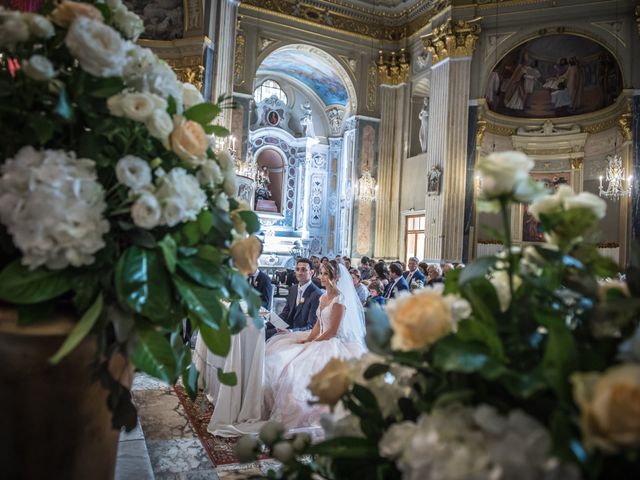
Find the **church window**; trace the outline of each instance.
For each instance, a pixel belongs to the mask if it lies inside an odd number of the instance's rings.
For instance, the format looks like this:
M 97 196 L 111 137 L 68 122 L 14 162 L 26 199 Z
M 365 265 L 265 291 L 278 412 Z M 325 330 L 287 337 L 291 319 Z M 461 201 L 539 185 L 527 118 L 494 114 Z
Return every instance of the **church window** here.
M 276 96 L 280 100 L 286 104 L 288 100 L 287 101 L 287 96 L 280 86 L 276 81 L 272 80 L 266 80 L 257 87 L 254 91 L 254 98 L 257 104 L 268 98 L 272 96 Z
M 408 259 L 414 256 L 420 259 L 424 259 L 425 229 L 425 215 L 407 215 L 405 222 L 405 262 L 408 263 Z

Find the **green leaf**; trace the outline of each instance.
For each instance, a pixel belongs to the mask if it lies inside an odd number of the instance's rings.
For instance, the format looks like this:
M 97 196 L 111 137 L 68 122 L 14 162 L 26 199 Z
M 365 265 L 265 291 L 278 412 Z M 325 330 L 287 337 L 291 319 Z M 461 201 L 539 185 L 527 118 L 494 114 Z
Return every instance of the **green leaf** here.
M 217 330 L 224 322 L 224 312 L 214 292 L 208 289 L 197 286 L 176 276 L 172 279 L 178 292 L 186 304 L 190 314 L 195 315 L 199 322 Z
M 183 113 L 184 117 L 199 123 L 203 126 L 207 125 L 217 117 L 221 112 L 221 108 L 216 104 L 204 102 L 206 103 L 195 104 Z M 214 132 L 206 132 L 210 134 Z
M 378 451 L 377 444 L 370 442 L 367 438 L 353 437 L 338 437 L 310 446 L 305 453 L 313 455 L 325 455 L 335 459 L 344 458 L 372 458 L 378 456 Z
M 35 133 L 38 140 L 39 144 L 43 145 L 47 143 L 53 136 L 54 130 L 54 123 L 49 119 L 39 115 L 31 115 L 29 118 L 29 125 Z
M 177 246 L 175 240 L 168 233 L 158 244 L 161 249 L 164 258 L 165 264 L 169 272 L 173 273 L 175 272 L 176 264 Z
M 475 279 L 485 277 L 491 267 L 493 267 L 498 259 L 494 256 L 489 256 L 487 257 L 481 257 L 465 267 L 459 277 L 459 284 L 462 285 Z
M 457 390 L 448 391 L 438 396 L 433 405 L 433 408 L 439 407 L 443 407 L 450 404 L 457 403 L 466 403 L 472 399 L 474 394 L 473 390 L 469 389 L 461 389 Z
M 89 91 L 89 95 L 96 98 L 108 98 L 121 92 L 125 88 L 125 84 L 120 77 L 110 77 L 101 79 L 96 86 Z
M 390 370 L 390 365 L 378 363 L 373 364 L 369 365 L 363 374 L 363 377 L 368 380 L 376 377 L 386 373 Z
M 116 291 L 120 302 L 126 304 L 136 312 L 155 322 L 169 318 L 172 308 L 172 291 L 169 277 L 158 252 L 131 245 L 118 260 L 115 270 L 115 281 Z
M 198 226 L 203 237 L 209 232 L 213 225 L 213 216 L 211 212 L 206 209 L 199 214 L 197 218 Z
M 260 221 L 257 215 L 252 211 L 244 210 L 240 210 L 242 211 L 237 212 L 244 222 L 246 226 L 247 233 L 251 234 L 257 232 L 261 229 Z
M 477 341 L 486 345 L 493 356 L 500 360 L 504 360 L 504 351 L 502 342 L 495 329 L 484 323 L 471 319 L 460 322 L 458 331 L 456 335 L 460 339 L 467 342 Z
M 222 126 L 218 125 L 207 125 L 205 126 L 204 127 L 205 133 L 212 135 L 212 134 L 216 136 L 217 137 L 226 137 L 230 135 L 230 131 L 226 128 Z
M 65 120 L 70 121 L 73 119 L 73 111 L 68 98 L 67 93 L 64 87 L 60 89 L 57 104 L 53 111 Z
M 553 318 L 543 319 L 540 315 L 536 315 L 537 320 L 548 329 L 548 337 L 545 352 L 542 363 L 545 377 L 554 388 L 561 398 L 570 398 L 570 387 L 568 381 L 569 375 L 577 368 L 578 362 L 578 352 L 574 337 L 561 318 Z
M 229 386 L 237 386 L 237 377 L 235 372 L 224 372 L 221 368 L 217 368 L 217 377 L 221 384 Z
M 465 342 L 454 336 L 450 336 L 438 342 L 432 347 L 433 355 L 433 367 L 447 371 L 469 373 L 477 372 L 482 374 L 485 378 L 494 379 L 507 372 L 506 368 L 493 357 L 491 355 L 489 350 L 485 345 L 475 342 Z
M 229 308 L 228 314 L 230 329 L 232 334 L 236 334 L 240 332 L 246 325 L 246 317 L 241 308 L 240 303 L 236 301 L 231 304 Z
M 229 328 L 226 321 L 222 320 L 219 329 L 215 329 L 206 324 L 200 325 L 199 331 L 203 341 L 210 351 L 216 355 L 223 357 L 227 355 L 230 349 L 231 340 Z
M 137 369 L 155 377 L 169 384 L 175 383 L 176 361 L 173 349 L 165 335 L 153 329 L 144 329 L 137 332 L 138 336 L 134 351 L 132 356 L 132 360 Z
M 352 391 L 353 396 L 359 401 L 362 406 L 372 410 L 377 410 L 379 409 L 377 400 L 373 393 L 367 388 L 359 384 L 355 383 L 353 386 Z
M 100 293 L 93 304 L 83 315 L 80 320 L 72 330 L 62 345 L 53 357 L 49 359 L 49 363 L 55 365 L 78 345 L 89 333 L 102 313 L 103 307 L 103 298 L 102 293 Z
M 176 101 L 173 96 L 169 95 L 167 99 L 167 113 L 172 116 L 177 113 L 177 105 Z
M 177 263 L 179 270 L 185 273 L 193 280 L 204 287 L 213 288 L 221 288 L 224 284 L 224 279 L 217 268 L 220 265 L 198 257 L 190 257 L 188 258 L 180 258 Z
M 73 301 L 77 311 L 84 311 L 89 308 L 89 307 L 96 297 L 100 289 L 100 280 L 98 274 L 95 272 L 90 272 L 80 275 L 80 274 L 73 276 L 71 280 L 72 284 L 72 288 L 75 293 L 74 296 Z
M 31 304 L 38 303 L 55 298 L 70 290 L 71 286 L 69 270 L 50 270 L 43 268 L 38 268 L 34 270 L 30 270 L 21 264 L 18 258 L 5 267 L 0 273 L 0 299 L 10 303 L 23 304 Z
M 192 401 L 196 398 L 198 387 L 198 381 L 199 373 L 194 364 L 192 362 L 183 373 L 182 377 L 182 381 L 186 391 Z

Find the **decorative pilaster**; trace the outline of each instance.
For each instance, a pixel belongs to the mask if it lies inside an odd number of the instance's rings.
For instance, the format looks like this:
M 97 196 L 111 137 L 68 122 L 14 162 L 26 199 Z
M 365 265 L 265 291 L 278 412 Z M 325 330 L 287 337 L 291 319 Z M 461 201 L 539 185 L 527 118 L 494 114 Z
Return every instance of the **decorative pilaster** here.
M 236 47 L 236 35 L 237 15 L 239 0 L 218 0 L 215 21 L 216 28 L 215 55 L 215 77 L 213 85 L 212 98 L 216 99 L 221 95 L 232 95 L 233 89 L 236 59 L 235 51 Z M 231 123 L 231 109 L 224 109 L 221 115 L 221 124 L 225 126 L 229 127 Z
M 634 102 L 638 97 L 628 98 L 627 108 L 626 112 L 621 115 L 618 120 L 618 126 L 623 140 L 622 151 L 624 170 L 630 172 L 634 175 L 631 196 L 621 199 L 620 204 L 619 227 L 620 250 L 619 257 L 619 262 L 624 268 L 629 262 L 631 241 L 638 237 L 634 237 L 634 228 L 637 218 L 629 218 L 633 215 L 637 215 L 635 208 L 637 201 L 634 197 L 637 197 L 638 181 L 635 176 L 635 172 L 637 147 L 638 138 L 637 111 L 634 112 Z
M 467 21 L 460 19 L 456 20 L 449 18 L 444 23 L 439 26 L 434 28 L 432 32 L 423 37 L 423 43 L 425 48 L 432 56 L 432 64 L 434 65 L 447 58 L 460 57 L 468 57 L 472 56 L 481 29 L 479 23 L 481 19 L 479 18 Z
M 407 87 L 405 83 L 398 86 L 381 85 L 380 94 L 380 113 L 381 117 L 379 139 L 378 190 L 376 218 L 374 257 L 398 258 L 399 254 L 400 210 L 400 177 L 404 151 L 403 135 L 405 128 L 405 118 L 403 106 L 407 103 Z

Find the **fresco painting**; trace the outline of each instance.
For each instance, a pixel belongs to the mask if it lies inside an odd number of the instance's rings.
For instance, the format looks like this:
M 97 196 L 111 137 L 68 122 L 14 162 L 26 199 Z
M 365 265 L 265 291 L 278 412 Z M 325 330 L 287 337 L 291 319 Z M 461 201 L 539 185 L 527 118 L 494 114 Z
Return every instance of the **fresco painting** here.
M 557 34 L 544 36 L 528 41 L 509 52 L 496 66 L 489 76 L 485 92 L 485 98 L 490 109 L 495 112 L 511 116 L 531 118 L 547 118 L 564 117 L 588 113 L 601 109 L 613 104 L 622 91 L 622 80 L 620 68 L 612 54 L 601 45 L 592 40 L 580 36 L 567 34 Z
M 539 223 L 528 211 L 528 204 L 525 204 L 523 213 L 522 234 L 522 238 L 523 242 L 544 242 L 544 236 Z M 571 172 L 554 173 L 531 173 L 530 176 L 535 180 L 544 184 L 547 189 L 554 192 L 561 185 L 571 185 Z
M 274 52 L 265 59 L 257 71 L 257 75 L 266 75 L 273 73 L 288 75 L 301 82 L 315 92 L 325 105 L 339 105 L 346 106 L 349 100 L 347 91 L 339 76 L 330 65 L 320 58 L 308 52 L 297 50 L 279 50 Z

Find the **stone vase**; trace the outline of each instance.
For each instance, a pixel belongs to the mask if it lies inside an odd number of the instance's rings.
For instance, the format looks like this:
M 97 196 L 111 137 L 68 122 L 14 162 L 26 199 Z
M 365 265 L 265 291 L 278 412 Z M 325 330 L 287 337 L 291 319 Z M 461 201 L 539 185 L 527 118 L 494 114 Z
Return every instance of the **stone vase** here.
M 97 382 L 92 382 L 89 366 L 96 354 L 96 338 L 89 336 L 72 352 L 57 365 L 52 365 L 47 361 L 58 349 L 74 325 L 73 318 L 59 317 L 26 327 L 17 326 L 17 311 L 0 307 L 0 432 L 0 453 L 1 477 L 7 479 L 36 480 L 111 480 L 114 476 L 119 432 L 111 427 L 111 413 L 107 406 L 107 391 Z M 110 365 L 121 370 L 130 386 L 132 370 L 121 357 L 117 359 L 120 365 Z

